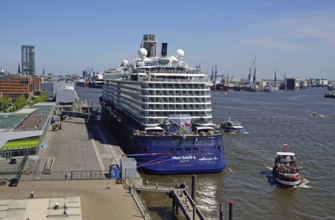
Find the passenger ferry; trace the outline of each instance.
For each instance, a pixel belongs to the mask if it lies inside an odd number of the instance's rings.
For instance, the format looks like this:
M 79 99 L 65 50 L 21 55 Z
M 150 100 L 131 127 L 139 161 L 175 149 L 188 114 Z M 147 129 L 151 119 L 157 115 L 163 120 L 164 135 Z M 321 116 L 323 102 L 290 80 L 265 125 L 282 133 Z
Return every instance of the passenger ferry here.
M 190 68 L 184 60 L 184 51 L 179 48 L 174 56 L 167 56 L 167 43 L 161 43 L 161 54 L 157 53 L 158 44 L 153 34 L 145 34 L 141 43 L 137 58 L 131 61 L 123 60 L 122 65 L 105 75 L 104 84 L 100 101 L 102 108 L 102 120 L 116 133 L 122 147 L 129 157 L 133 157 L 137 162 L 137 167 L 148 173 L 157 174 L 181 174 L 212 173 L 221 172 L 226 166 L 222 136 L 220 129 L 212 122 L 212 112 L 210 87 L 211 83 L 204 72 L 199 68 Z
M 298 168 L 295 156 L 296 155 L 292 152 L 288 152 L 288 145 L 283 143 L 282 147 L 282 151 L 276 153 L 275 161 L 273 169 L 273 174 L 276 181 L 281 184 L 287 186 L 295 186 L 299 184 L 300 182 L 300 175 L 299 168 Z

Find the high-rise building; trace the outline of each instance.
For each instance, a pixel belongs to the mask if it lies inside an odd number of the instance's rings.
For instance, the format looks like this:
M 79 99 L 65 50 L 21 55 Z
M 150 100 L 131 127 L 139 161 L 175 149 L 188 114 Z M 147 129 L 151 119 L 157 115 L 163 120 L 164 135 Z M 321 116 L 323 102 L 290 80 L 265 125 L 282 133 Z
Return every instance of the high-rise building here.
M 35 67 L 35 50 L 34 46 L 28 45 L 22 45 L 21 48 L 21 64 L 22 66 L 21 70 L 23 75 L 34 75 L 36 74 Z

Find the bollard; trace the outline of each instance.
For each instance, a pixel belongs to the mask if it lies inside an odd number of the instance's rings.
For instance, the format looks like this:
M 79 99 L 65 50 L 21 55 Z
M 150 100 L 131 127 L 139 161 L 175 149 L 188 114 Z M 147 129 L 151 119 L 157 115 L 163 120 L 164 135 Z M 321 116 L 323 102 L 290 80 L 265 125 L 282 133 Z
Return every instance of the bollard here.
M 223 202 L 221 202 L 220 205 L 220 215 L 219 219 L 222 220 L 223 220 L 223 213 L 224 215 L 223 210 Z
M 196 202 L 196 184 L 197 176 L 196 175 L 192 175 L 192 192 L 191 196 L 194 202 Z
M 234 202 L 232 201 L 230 201 L 229 204 L 229 220 L 233 220 L 233 206 Z

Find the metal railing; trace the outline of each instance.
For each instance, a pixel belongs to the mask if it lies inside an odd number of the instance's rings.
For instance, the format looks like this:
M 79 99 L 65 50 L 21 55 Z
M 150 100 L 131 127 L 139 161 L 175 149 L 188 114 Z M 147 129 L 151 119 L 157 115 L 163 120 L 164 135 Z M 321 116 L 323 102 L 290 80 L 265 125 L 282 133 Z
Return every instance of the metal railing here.
M 40 180 L 44 181 L 49 180 L 47 181 L 56 180 L 96 180 L 109 179 L 109 174 L 108 170 L 100 171 L 102 170 L 81 170 L 77 171 L 53 171 L 49 174 L 46 174 L 42 172 L 44 171 L 39 172 L 27 173 L 22 173 L 21 179 L 23 180 L 30 181 L 35 181 Z

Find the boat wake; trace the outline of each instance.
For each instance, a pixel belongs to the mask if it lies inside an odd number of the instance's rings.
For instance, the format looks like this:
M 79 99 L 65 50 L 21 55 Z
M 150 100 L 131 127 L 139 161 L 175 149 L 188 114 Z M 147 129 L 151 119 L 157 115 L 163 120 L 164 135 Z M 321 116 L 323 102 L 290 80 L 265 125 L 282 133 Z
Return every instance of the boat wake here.
M 229 135 L 243 135 L 248 134 L 250 133 L 246 131 L 246 132 L 241 133 L 235 132 L 228 132 Z
M 310 181 L 304 178 L 301 178 L 301 181 L 299 185 L 293 187 L 296 188 L 313 188 L 311 186 L 307 185 L 309 182 Z
M 312 111 L 311 116 L 315 117 L 326 118 L 334 118 L 335 120 L 335 116 L 331 115 L 324 115 L 317 112 L 313 112 Z
M 234 173 L 236 173 L 230 168 L 228 168 L 229 172 Z

